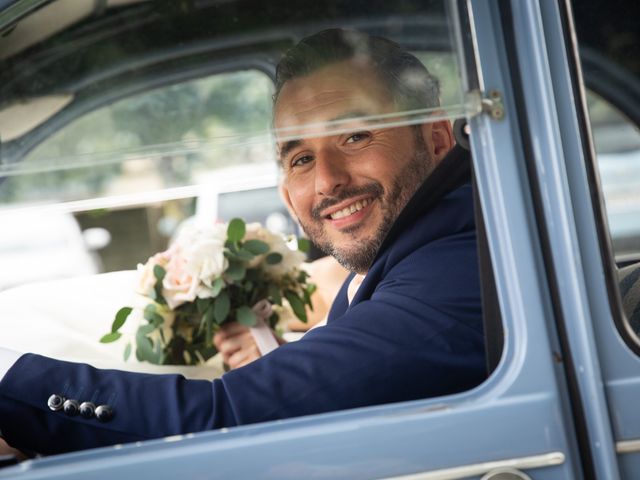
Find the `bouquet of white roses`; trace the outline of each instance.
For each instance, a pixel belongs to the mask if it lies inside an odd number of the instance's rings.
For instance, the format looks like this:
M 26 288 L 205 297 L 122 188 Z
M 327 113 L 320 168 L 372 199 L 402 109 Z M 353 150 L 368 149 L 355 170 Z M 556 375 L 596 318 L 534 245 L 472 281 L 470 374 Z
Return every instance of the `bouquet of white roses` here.
M 139 292 L 149 301 L 143 309 L 143 322 L 137 329 L 134 341 L 126 344 L 124 356 L 127 361 L 134 343 L 137 360 L 162 365 L 195 365 L 203 363 L 218 352 L 212 342 L 212 335 L 223 323 L 234 320 L 249 327 L 274 327 L 278 320 L 277 308 L 272 309 L 270 305 L 288 305 L 297 317 L 306 322 L 306 306 L 312 308 L 311 296 L 316 286 L 307 282 L 309 276 L 301 267 L 309 243 L 298 240 L 298 250 L 292 250 L 282 236 L 273 233 L 256 223 L 247 225 L 240 219 L 233 219 L 228 225 L 214 224 L 205 227 L 195 226 L 184 229 L 169 249 L 153 256 L 143 265 L 139 265 Z M 116 314 L 110 332 L 102 337 L 101 342 L 106 343 L 118 340 L 123 335 L 119 331 L 133 310 L 133 307 L 123 307 Z

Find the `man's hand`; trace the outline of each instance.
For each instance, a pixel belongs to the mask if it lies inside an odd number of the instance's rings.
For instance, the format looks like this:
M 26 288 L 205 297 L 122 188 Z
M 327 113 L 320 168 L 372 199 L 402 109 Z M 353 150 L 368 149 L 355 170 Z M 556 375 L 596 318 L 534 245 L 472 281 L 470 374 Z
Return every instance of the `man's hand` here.
M 14 456 L 21 461 L 27 459 L 27 456 L 21 452 L 9 446 L 4 439 L 0 437 L 0 456 L 6 455 L 10 455 Z
M 224 324 L 221 328 L 215 335 L 213 341 L 214 344 L 223 357 L 223 361 L 232 369 L 243 366 L 261 357 L 259 350 L 248 328 L 236 322 Z

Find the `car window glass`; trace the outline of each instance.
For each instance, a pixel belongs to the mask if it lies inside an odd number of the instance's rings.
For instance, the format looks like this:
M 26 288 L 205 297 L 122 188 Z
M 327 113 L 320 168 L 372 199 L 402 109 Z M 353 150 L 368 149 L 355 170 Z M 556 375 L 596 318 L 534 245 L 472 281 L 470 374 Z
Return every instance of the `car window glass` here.
M 640 130 L 627 116 L 600 96 L 592 92 L 588 92 L 587 101 L 604 198 L 608 220 L 608 224 L 616 258 L 621 262 L 626 258 L 636 258 L 640 253 Z
M 283 164 L 278 143 L 341 136 L 347 146 L 362 135 L 362 126 L 374 131 L 402 127 L 401 157 L 413 161 L 391 184 L 419 188 L 420 178 L 411 169 L 428 156 L 419 126 L 441 120 L 448 149 L 451 137 L 446 122 L 471 117 L 482 110 L 478 85 L 469 85 L 471 48 L 466 54 L 453 21 L 457 2 L 446 0 L 326 2 L 301 3 L 289 2 L 189 2 L 121 0 L 88 11 L 69 2 L 50 1 L 32 13 L 41 18 L 31 23 L 28 17 L 0 27 L 0 224 L 6 233 L 0 237 L 0 264 L 13 266 L 0 270 L 0 318 L 27 292 L 47 291 L 32 321 L 55 315 L 79 335 L 69 339 L 68 330 L 50 328 L 48 341 L 39 343 L 18 327 L 2 344 L 23 352 L 42 345 L 37 353 L 84 362 L 82 351 L 95 356 L 89 363 L 99 366 L 146 370 L 136 361 L 122 365 L 124 344 L 116 344 L 102 351 L 97 339 L 108 330 L 117 309 L 136 297 L 136 267 L 169 247 L 181 233 L 204 222 L 209 226 L 238 217 L 259 222 L 278 233 L 302 235 L 277 191 Z M 359 66 L 372 62 L 372 53 L 352 31 L 358 30 L 393 41 L 418 57 L 417 66 L 405 71 L 402 84 L 424 93 L 418 103 L 400 87 L 390 87 L 398 78 L 374 78 L 368 70 L 345 79 L 367 96 L 371 84 L 382 90 L 379 102 L 362 102 L 336 116 L 305 117 L 296 122 L 276 124 L 274 110 L 276 66 L 284 53 L 308 35 L 338 27 L 348 36 Z M 478 326 L 470 330 L 474 338 L 473 371 L 475 386 L 484 376 L 480 293 L 474 290 L 470 309 L 451 304 L 461 316 L 469 315 Z M 465 244 L 472 260 L 475 250 L 468 170 L 461 169 L 448 188 L 464 188 Z M 369 205 L 368 197 L 331 214 L 337 220 Z M 384 158 L 385 181 L 398 169 L 392 152 Z M 477 261 L 463 269 L 473 279 L 463 283 L 476 288 Z M 66 285 L 73 285 L 74 309 L 65 308 Z M 73 341 L 82 336 L 86 350 L 75 348 Z M 230 253 L 231 260 L 249 255 L 243 250 Z M 196 337 L 204 327 L 204 312 L 197 312 L 201 321 Z M 153 316 L 146 311 L 137 318 L 140 322 Z M 83 321 L 90 309 L 92 322 Z M 46 19 L 46 31 L 37 27 Z
M 0 193 L 0 201 L 9 203 L 56 202 L 118 196 L 200 183 L 200 178 L 233 164 L 274 163 L 269 149 L 258 151 L 235 140 L 250 132 L 269 129 L 271 114 L 270 96 L 273 89 L 272 81 L 262 72 L 250 70 L 219 74 L 160 87 L 120 99 L 78 117 L 44 140 L 21 159 L 19 167 L 6 169 L 12 175 L 5 178 Z
M 640 345 L 640 309 L 638 303 L 640 288 L 640 208 L 640 81 L 640 40 L 638 36 L 636 16 L 625 10 L 613 9 L 607 1 L 591 0 L 587 2 L 573 2 L 574 17 L 583 76 L 587 94 L 588 113 L 596 155 L 595 162 L 599 173 L 601 192 L 607 218 L 608 232 L 599 232 L 609 237 L 613 255 L 609 279 L 615 324 L 629 346 L 637 352 Z
M 261 8 L 261 22 L 229 23 L 223 18 L 244 18 L 234 2 L 217 6 L 198 5 L 183 11 L 173 10 L 169 1 L 153 14 L 158 24 L 146 20 L 154 8 L 148 2 L 123 2 L 96 13 L 61 2 L 50 2 L 15 24 L 6 26 L 0 42 L 0 59 L 4 62 L 0 82 L 0 207 L 19 208 L 47 205 L 74 218 L 77 230 L 102 228 L 109 232 L 110 242 L 95 254 L 103 271 L 127 269 L 166 246 L 183 220 L 190 216 L 227 220 L 247 212 L 241 205 L 254 204 L 264 211 L 257 217 L 265 223 L 278 196 L 276 189 L 278 167 L 275 159 L 274 134 L 297 138 L 297 131 L 274 132 L 272 121 L 273 72 L 277 58 L 303 36 L 334 26 L 364 30 L 402 44 L 424 63 L 440 88 L 439 106 L 396 105 L 382 114 L 367 112 L 359 119 L 371 123 L 371 128 L 463 117 L 477 111 L 480 103 L 464 84 L 466 65 L 451 20 L 452 3 L 441 0 L 410 2 L 397 8 L 382 1 L 367 7 L 367 14 L 350 20 L 343 16 L 342 7 L 307 6 L 304 11 Z M 304 126 L 305 135 L 322 135 L 343 129 L 345 120 Z M 283 205 L 274 212 L 284 232 L 296 230 Z M 201 10 L 217 10 L 206 23 Z M 371 53 L 355 43 L 365 57 Z M 286 26 L 275 31 L 273 21 Z M 120 23 L 128 25 L 124 30 L 113 28 Z M 226 197 L 244 199 L 225 203 Z M 168 24 L 161 24 L 163 17 L 172 18 Z

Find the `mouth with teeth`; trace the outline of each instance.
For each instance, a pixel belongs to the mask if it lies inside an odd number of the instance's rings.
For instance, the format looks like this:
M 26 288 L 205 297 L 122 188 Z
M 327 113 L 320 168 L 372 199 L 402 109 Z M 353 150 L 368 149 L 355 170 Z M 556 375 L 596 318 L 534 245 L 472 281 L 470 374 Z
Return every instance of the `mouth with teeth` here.
M 333 220 L 337 220 L 342 218 L 347 217 L 361 210 L 370 204 L 373 200 L 369 198 L 365 199 L 359 200 L 338 211 L 332 213 L 327 216 Z
M 371 210 L 371 206 L 375 199 L 371 197 L 361 198 L 351 203 L 340 209 L 324 215 L 324 218 L 332 224 L 334 228 L 337 228 L 341 230 L 348 229 L 352 229 L 361 226 L 363 221 L 367 216 Z

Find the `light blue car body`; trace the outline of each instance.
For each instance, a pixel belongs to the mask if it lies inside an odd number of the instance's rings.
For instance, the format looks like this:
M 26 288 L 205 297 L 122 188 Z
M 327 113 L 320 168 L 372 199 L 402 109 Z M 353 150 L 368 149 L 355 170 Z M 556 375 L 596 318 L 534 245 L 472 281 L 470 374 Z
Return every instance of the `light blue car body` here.
M 570 83 L 570 52 L 565 42 L 559 2 L 514 0 L 507 2 L 473 0 L 471 4 L 482 89 L 500 91 L 505 115 L 496 119 L 486 112 L 470 117 L 472 149 L 505 333 L 502 360 L 489 379 L 474 390 L 452 396 L 320 415 L 102 449 L 31 460 L 0 470 L 0 478 L 22 479 L 223 478 L 275 479 L 290 478 L 411 478 L 477 478 L 505 467 L 518 469 L 537 479 L 581 479 L 590 472 L 603 479 L 640 477 L 640 409 L 640 360 L 617 332 L 608 292 L 606 265 L 598 237 L 586 163 L 591 153 L 584 150 L 577 102 Z M 503 43 L 501 18 L 506 2 L 510 5 L 517 63 L 510 66 L 517 69 L 525 95 L 520 105 Z M 522 121 L 526 120 L 531 151 L 523 148 Z M 568 343 L 563 346 L 557 331 L 563 328 Z M 569 375 L 577 379 L 572 387 L 568 382 Z M 576 428 L 577 423 L 586 426 L 586 432 Z

